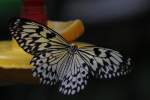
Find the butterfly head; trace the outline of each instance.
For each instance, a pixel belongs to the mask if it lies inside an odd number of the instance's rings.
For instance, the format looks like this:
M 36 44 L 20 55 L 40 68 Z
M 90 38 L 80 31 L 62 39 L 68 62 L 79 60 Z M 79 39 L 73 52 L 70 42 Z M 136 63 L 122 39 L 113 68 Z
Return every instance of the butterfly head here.
M 78 45 L 74 43 L 72 43 L 71 46 L 72 48 L 76 48 L 77 50 L 78 46 Z

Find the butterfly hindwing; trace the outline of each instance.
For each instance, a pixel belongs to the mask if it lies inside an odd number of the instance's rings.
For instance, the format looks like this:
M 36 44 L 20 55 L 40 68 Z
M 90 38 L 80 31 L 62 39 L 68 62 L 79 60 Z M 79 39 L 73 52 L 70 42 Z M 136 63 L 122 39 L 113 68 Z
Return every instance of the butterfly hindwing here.
M 9 28 L 10 32 L 15 39 L 16 39 L 19 44 L 25 51 L 29 53 L 34 54 L 37 52 L 39 52 L 44 50 L 46 51 L 50 49 L 52 50 L 53 49 L 63 48 L 68 45 L 66 41 L 67 40 L 65 40 L 56 32 L 46 26 L 40 24 L 27 19 L 21 18 L 12 18 L 9 23 Z
M 61 85 L 59 89 L 59 90 L 62 94 L 73 95 L 76 93 L 78 93 L 81 89 L 82 91 L 87 83 L 87 81 L 89 77 L 89 71 L 88 66 L 79 55 L 75 54 L 74 56 L 74 60 L 73 60 L 72 64 L 68 65 L 72 67 L 71 68 L 65 76 L 61 83 Z
M 66 51 L 67 50 L 57 50 L 59 51 L 43 52 L 42 52 L 38 54 L 34 55 L 31 61 L 31 63 L 33 66 L 32 70 L 33 74 L 34 77 L 38 77 L 40 78 L 40 82 L 43 84 L 48 84 L 52 85 L 59 81 L 60 79 L 60 77 L 58 73 L 58 69 L 60 69 L 60 67 L 64 67 L 59 65 L 61 65 L 65 63 L 66 62 L 61 62 L 62 59 L 63 61 L 67 59 L 64 57 L 68 55 Z
M 41 54 L 34 55 L 31 61 L 32 67 L 33 65 L 32 72 L 32 73 L 34 77 L 38 77 L 40 80 L 41 84 L 48 84 L 52 85 L 56 83 L 58 80 L 57 74 L 56 72 L 55 65 L 49 63 L 49 60 L 56 59 L 49 53 L 48 53 L 43 54 L 45 53 L 39 53 Z
M 63 94 L 72 95 L 78 92 L 84 88 L 87 83 L 87 81 L 89 77 L 89 71 L 88 66 L 80 56 L 76 54 L 72 55 L 73 54 L 69 54 L 67 50 L 60 50 L 58 51 L 53 51 L 45 53 L 45 51 L 43 54 L 43 52 L 33 56 L 31 63 L 33 66 L 32 72 L 34 77 L 39 77 L 41 83 L 44 84 L 48 84 L 53 85 L 58 82 L 60 82 L 60 87 L 59 91 Z
M 94 76 L 95 76 L 101 79 L 106 78 L 104 79 L 108 78 L 117 77 L 124 75 L 125 75 L 132 69 L 129 67 L 130 63 L 130 58 L 127 58 L 127 59 L 123 57 L 120 53 L 114 50 L 110 49 L 102 48 L 98 47 L 94 47 L 94 46 L 92 47 L 86 47 L 80 48 L 80 53 L 82 57 L 83 58 L 84 58 L 86 63 L 90 66 L 91 70 L 91 74 Z

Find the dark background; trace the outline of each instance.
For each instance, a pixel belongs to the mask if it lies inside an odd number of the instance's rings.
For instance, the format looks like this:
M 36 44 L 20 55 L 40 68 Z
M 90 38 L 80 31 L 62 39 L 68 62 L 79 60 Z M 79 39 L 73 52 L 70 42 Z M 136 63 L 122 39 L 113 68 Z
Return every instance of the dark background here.
M 64 96 L 58 93 L 58 86 L 50 87 L 38 86 L 27 84 L 17 84 L 6 86 L 0 86 L 0 100 L 10 99 L 13 100 L 33 100 L 31 99 L 40 100 L 49 100 L 53 99 L 70 100 L 70 99 L 74 100 L 78 99 L 79 100 L 92 100 L 90 99 L 97 100 L 150 100 L 150 60 L 149 56 L 150 38 L 150 1 L 148 0 L 46 0 L 46 5 L 49 19 L 54 20 L 69 20 L 78 18 L 82 19 L 85 25 L 85 34 L 76 41 L 80 41 L 89 42 L 95 44 L 95 45 L 114 49 L 122 53 L 131 57 L 132 59 L 134 70 L 127 76 L 116 79 L 108 80 L 99 80 L 93 79 L 89 80 L 88 84 L 85 89 L 78 94 L 74 96 Z M 14 16 L 19 16 L 22 2 L 19 0 L 0 0 L 0 39 L 2 40 L 11 39 L 8 29 L 7 25 L 8 23 L 8 19 Z

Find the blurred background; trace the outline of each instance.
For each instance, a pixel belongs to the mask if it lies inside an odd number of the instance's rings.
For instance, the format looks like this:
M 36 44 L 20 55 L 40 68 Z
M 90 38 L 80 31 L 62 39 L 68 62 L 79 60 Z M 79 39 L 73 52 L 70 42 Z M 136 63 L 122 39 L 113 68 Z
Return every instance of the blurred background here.
M 149 56 L 150 56 L 149 50 L 150 46 L 150 0 L 46 0 L 46 9 L 48 14 L 48 18 L 52 20 L 69 20 L 78 18 L 83 20 L 85 27 L 85 34 L 76 41 L 81 41 L 88 42 L 92 43 L 98 46 L 109 48 L 119 51 L 123 54 L 131 57 L 132 59 L 134 69 L 133 69 L 132 73 L 127 76 L 115 79 L 109 80 L 97 80 L 95 79 L 89 80 L 88 84 L 85 89 L 78 94 L 74 96 L 64 96 L 58 93 L 58 86 L 51 87 L 30 85 L 31 84 L 16 84 L 5 86 L 0 86 L 0 99 L 3 100 L 9 99 L 14 100 L 50 100 L 54 99 L 69 100 L 92 100 L 90 99 L 97 100 L 150 100 L 150 60 Z M 15 16 L 19 16 L 22 4 L 22 0 L 0 0 L 0 40 L 10 40 L 11 37 L 8 31 L 8 21 L 11 17 Z

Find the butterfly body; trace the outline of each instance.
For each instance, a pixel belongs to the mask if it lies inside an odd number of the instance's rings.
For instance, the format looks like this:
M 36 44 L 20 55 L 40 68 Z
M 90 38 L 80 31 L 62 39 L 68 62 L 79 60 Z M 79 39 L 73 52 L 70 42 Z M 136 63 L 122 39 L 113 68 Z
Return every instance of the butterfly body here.
M 19 18 L 12 18 L 9 23 L 9 28 L 10 32 L 12 35 L 17 41 L 20 46 L 27 52 L 33 55 L 31 62 L 33 66 L 32 71 L 34 77 L 38 77 L 39 78 L 41 83 L 44 84 L 55 85 L 56 83 L 60 83 L 59 91 L 63 94 L 72 95 L 79 92 L 79 91 L 84 89 L 87 84 L 88 79 L 92 76 L 101 79 L 108 79 L 125 75 L 129 72 L 131 71 L 130 62 L 130 58 L 126 58 L 124 57 L 118 52 L 114 50 L 95 46 L 93 45 L 85 44 L 87 45 L 79 46 L 78 44 L 74 43 L 70 43 L 66 41 L 63 37 L 53 30 L 36 22 L 27 19 Z
M 68 53 L 70 53 L 72 55 L 77 52 L 78 52 L 78 46 L 76 44 L 72 43 L 71 43 L 69 48 L 68 49 Z

